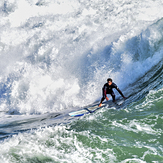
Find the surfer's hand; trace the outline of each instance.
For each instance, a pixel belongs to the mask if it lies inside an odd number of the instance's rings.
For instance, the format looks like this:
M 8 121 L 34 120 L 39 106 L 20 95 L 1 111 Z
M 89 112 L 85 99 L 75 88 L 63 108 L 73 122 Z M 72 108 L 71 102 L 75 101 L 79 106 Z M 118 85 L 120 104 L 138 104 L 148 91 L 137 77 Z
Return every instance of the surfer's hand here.
M 107 102 L 109 99 L 107 96 L 106 98 Z
M 102 103 L 100 103 L 99 106 L 100 108 L 102 105 Z

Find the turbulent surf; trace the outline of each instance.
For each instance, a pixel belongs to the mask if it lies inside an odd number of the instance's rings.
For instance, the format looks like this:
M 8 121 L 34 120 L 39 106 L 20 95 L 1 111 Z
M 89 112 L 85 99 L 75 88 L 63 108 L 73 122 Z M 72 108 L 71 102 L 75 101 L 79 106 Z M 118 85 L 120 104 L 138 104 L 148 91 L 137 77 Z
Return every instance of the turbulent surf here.
M 154 1 L 154 0 L 145 1 L 141 0 L 122 0 L 116 1 L 106 0 L 86 1 L 80 0 L 6 0 L 0 2 L 0 115 L 0 162 L 8 163 L 25 162 L 75 162 L 86 162 L 90 163 L 95 162 L 115 162 L 120 163 L 135 162 L 139 163 L 152 162 L 163 162 L 163 62 L 163 4 L 161 0 Z M 124 104 L 117 108 L 113 106 L 104 107 L 91 114 L 88 114 L 81 117 L 70 117 L 68 113 L 82 108 L 100 100 L 102 95 L 102 87 L 109 76 L 116 83 L 126 97 L 128 97 Z M 120 95 L 115 91 L 116 97 L 120 99 Z

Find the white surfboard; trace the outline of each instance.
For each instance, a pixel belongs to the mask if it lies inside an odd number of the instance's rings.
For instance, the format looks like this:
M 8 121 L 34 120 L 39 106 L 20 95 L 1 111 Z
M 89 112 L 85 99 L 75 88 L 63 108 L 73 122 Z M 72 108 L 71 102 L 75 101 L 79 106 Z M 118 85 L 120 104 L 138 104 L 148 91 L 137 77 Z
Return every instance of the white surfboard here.
M 101 105 L 103 106 L 99 107 L 99 104 L 92 106 L 84 108 L 84 109 L 72 112 L 69 113 L 69 115 L 74 117 L 79 116 L 81 116 L 85 114 L 91 113 L 95 111 L 100 108 L 105 106 L 107 104 L 103 104 Z
M 91 107 L 91 105 L 84 108 L 80 110 L 72 112 L 69 113 L 69 115 L 73 117 L 82 116 L 85 114 L 92 113 L 101 108 L 107 105 L 108 106 L 112 107 L 113 106 L 118 106 L 122 105 L 125 100 L 123 99 L 117 99 L 115 103 L 114 103 L 111 101 L 106 101 L 101 105 L 103 106 L 99 107 L 99 104 L 93 104 Z

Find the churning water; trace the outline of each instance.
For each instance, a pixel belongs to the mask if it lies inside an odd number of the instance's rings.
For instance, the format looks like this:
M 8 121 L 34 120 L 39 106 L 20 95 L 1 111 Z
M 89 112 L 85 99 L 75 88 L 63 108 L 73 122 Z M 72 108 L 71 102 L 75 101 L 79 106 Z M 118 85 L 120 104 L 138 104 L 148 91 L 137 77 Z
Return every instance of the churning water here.
M 0 162 L 7 163 L 15 162 L 22 163 L 48 162 L 69 163 L 85 162 L 90 163 L 99 162 L 114 163 L 140 163 L 153 162 L 158 163 L 163 162 L 163 4 L 162 0 L 93 0 L 1 0 L 0 5 Z M 119 109 L 113 107 L 109 108 L 102 108 L 94 113 L 77 118 L 72 118 L 68 116 L 68 112 L 100 100 L 102 94 L 101 89 L 103 85 L 108 77 L 111 77 L 125 95 L 129 97 Z M 120 96 L 115 89 L 116 97 Z

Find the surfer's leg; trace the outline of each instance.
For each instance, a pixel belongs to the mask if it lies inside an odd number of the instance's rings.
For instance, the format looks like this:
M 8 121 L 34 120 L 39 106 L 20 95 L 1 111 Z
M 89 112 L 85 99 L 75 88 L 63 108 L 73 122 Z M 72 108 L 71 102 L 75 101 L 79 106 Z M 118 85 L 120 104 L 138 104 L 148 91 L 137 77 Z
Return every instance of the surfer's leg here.
M 101 103 L 106 99 L 103 97 L 102 96 L 101 100 L 100 104 Z
M 115 101 L 115 95 L 113 91 L 112 90 L 111 94 L 113 101 L 114 103 Z
M 100 104 L 101 103 L 105 100 L 106 97 L 105 96 L 104 89 L 102 89 L 102 96 Z

